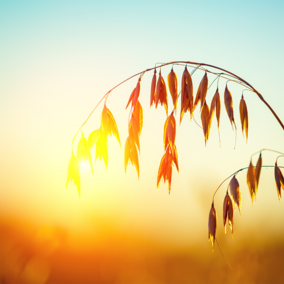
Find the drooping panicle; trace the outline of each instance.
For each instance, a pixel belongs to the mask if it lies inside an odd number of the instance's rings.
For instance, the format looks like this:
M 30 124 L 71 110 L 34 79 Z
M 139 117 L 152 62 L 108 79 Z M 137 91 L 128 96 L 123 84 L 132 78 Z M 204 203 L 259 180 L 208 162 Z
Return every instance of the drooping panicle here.
M 228 223 L 230 227 L 232 235 L 233 233 L 233 204 L 231 199 L 227 191 L 225 198 L 224 197 L 223 208 L 223 219 L 225 234 L 226 232 L 226 222 L 228 219 Z
M 255 171 L 256 179 L 257 188 L 259 187 L 259 183 L 260 175 L 262 167 L 262 156 L 261 151 L 256 165 Z
M 112 133 L 115 136 L 121 147 L 121 144 L 118 129 L 116 122 L 113 115 L 109 109 L 108 109 L 105 104 L 104 106 L 101 117 L 101 128 L 103 132 L 104 132 L 106 136 L 111 135 L 112 137 Z
M 228 91 L 227 83 L 226 86 L 224 94 L 225 107 L 229 118 L 232 126 L 232 128 L 234 124 L 235 128 L 236 128 L 235 120 L 234 119 L 233 102 L 232 96 L 229 90 Z
M 244 136 L 244 132 L 246 136 L 246 142 L 248 139 L 248 112 L 246 103 L 244 99 L 243 94 L 242 96 L 239 107 L 241 123 L 243 136 Z
M 181 122 L 183 117 L 187 110 L 191 111 L 190 112 L 191 118 L 193 114 L 193 85 L 190 73 L 188 71 L 186 66 L 182 76 L 181 91 L 181 105 L 180 120 L 180 124 Z
M 157 189 L 159 186 L 159 184 L 162 177 L 163 177 L 164 182 L 168 181 L 168 189 L 170 194 L 171 188 L 172 170 L 172 166 L 173 162 L 175 163 L 177 168 L 178 168 L 176 161 L 173 160 L 176 159 L 177 159 L 177 154 L 173 151 L 169 145 L 168 145 L 162 158 L 160 163 L 157 178 Z
M 143 124 L 143 109 L 139 101 L 139 99 L 136 104 L 135 108 L 132 108 L 130 116 L 132 118 L 130 118 L 128 126 L 128 129 L 129 137 L 130 135 L 138 148 L 138 149 L 140 153 L 140 136 Z
M 210 129 L 210 113 L 209 108 L 205 101 L 202 107 L 201 116 L 202 125 L 205 139 L 205 145 L 206 147 L 206 143 L 209 137 Z
M 105 131 L 101 130 L 101 133 L 96 143 L 96 156 L 95 161 L 96 161 L 98 157 L 101 161 L 102 157 L 103 159 L 107 169 L 108 162 L 108 158 L 107 141 L 107 133 L 106 135 Z
M 216 114 L 218 129 L 219 129 L 220 118 L 220 114 L 221 106 L 220 97 L 218 89 L 218 87 L 212 99 L 210 107 L 210 125 L 211 125 L 213 118 L 215 110 L 216 110 Z
M 164 126 L 163 140 L 164 142 L 164 149 L 166 149 L 168 145 L 169 144 L 172 150 L 175 143 L 176 131 L 176 122 L 173 113 L 173 111 L 170 116 L 166 119 Z
M 284 180 L 283 175 L 277 163 L 277 160 L 275 163 L 275 169 L 274 171 L 275 175 L 276 187 L 279 201 L 280 203 L 281 195 L 281 186 L 284 191 Z
M 250 164 L 248 168 L 247 175 L 247 182 L 248 186 L 252 201 L 253 202 L 256 197 L 257 189 L 256 177 L 254 165 L 253 167 L 252 162 L 250 162 Z
M 68 165 L 67 176 L 66 188 L 67 188 L 69 181 L 69 180 L 74 181 L 75 186 L 76 185 L 79 196 L 80 198 L 80 165 L 78 160 L 75 156 L 73 150 L 72 151 L 72 152 L 70 160 Z
M 164 127 L 163 139 L 165 152 L 161 160 L 159 167 L 157 178 L 157 189 L 159 186 L 159 184 L 162 177 L 163 177 L 164 182 L 168 181 L 168 184 L 169 194 L 171 189 L 172 169 L 172 165 L 175 164 L 178 172 L 179 170 L 178 160 L 177 149 L 175 144 L 176 130 L 176 122 L 174 116 L 174 111 L 172 111 L 171 115 L 168 116 L 165 122 Z
M 238 207 L 240 214 L 241 212 L 242 198 L 239 183 L 235 176 L 236 175 L 234 175 L 230 182 L 229 186 L 230 190 L 230 194 L 232 198 L 234 205 L 234 207 Z
M 77 147 L 77 156 L 78 162 L 80 165 L 82 161 L 88 161 L 90 165 L 92 173 L 93 173 L 93 167 L 91 155 L 90 150 L 88 147 L 88 143 L 82 131 L 82 135 Z
M 166 85 L 164 80 L 161 74 L 161 70 L 159 73 L 158 83 L 157 81 L 156 96 L 156 109 L 158 105 L 159 102 L 162 105 L 164 105 L 166 112 L 167 117 L 168 115 L 168 107 L 167 92 Z
M 215 240 L 216 238 L 217 220 L 217 216 L 216 212 L 213 201 L 211 207 L 209 214 L 208 227 L 208 238 L 212 245 L 213 249 L 214 249 Z
M 150 101 L 150 107 L 154 104 L 152 103 L 156 103 L 156 69 L 154 69 L 154 74 L 152 80 L 151 86 Z
M 88 149 L 91 150 L 99 138 L 99 137 L 101 133 L 101 129 L 99 129 L 101 128 L 97 129 L 90 133 L 89 135 L 87 145 L 88 143 Z
M 200 100 L 201 103 L 201 105 L 200 109 L 201 109 L 205 101 L 207 93 L 208 87 L 208 81 L 207 72 L 205 72 L 205 74 L 202 79 L 199 85 L 195 99 L 194 104 L 193 111 L 194 111 Z
M 133 90 L 129 98 L 128 102 L 126 106 L 126 110 L 127 109 L 131 101 L 132 104 L 132 107 L 135 107 L 137 101 L 139 97 L 140 91 L 140 85 L 141 77 L 139 77 L 138 81 L 135 88 Z
M 125 109 L 127 109 L 130 104 L 132 101 L 133 100 L 136 89 L 136 86 L 131 93 L 131 94 L 128 101 Z
M 173 162 L 176 166 L 177 171 L 179 172 L 178 156 L 177 151 L 176 145 L 173 145 L 173 148 L 171 149 Z
M 135 167 L 138 175 L 138 180 L 139 178 L 139 165 L 138 150 L 140 153 L 140 137 L 142 129 L 143 123 L 143 109 L 139 101 L 138 99 L 135 105 L 135 106 L 131 108 L 130 113 L 130 117 L 128 125 L 128 139 L 127 137 L 125 144 L 124 157 L 124 161 L 125 173 L 129 162 L 129 160 L 133 166 L 133 163 Z
M 135 106 L 138 100 L 140 92 L 140 84 L 141 78 L 139 78 L 136 86 L 132 102 L 132 107 L 136 107 Z
M 178 90 L 178 81 L 176 73 L 173 71 L 173 67 L 168 75 L 167 80 L 168 84 L 174 107 L 175 113 L 177 108 Z
M 125 143 L 124 159 L 124 163 L 125 171 L 126 173 L 128 162 L 129 164 L 129 160 L 133 166 L 133 163 L 135 167 L 137 172 L 138 178 L 139 180 L 139 162 L 137 149 L 136 145 L 131 136 L 128 136 Z

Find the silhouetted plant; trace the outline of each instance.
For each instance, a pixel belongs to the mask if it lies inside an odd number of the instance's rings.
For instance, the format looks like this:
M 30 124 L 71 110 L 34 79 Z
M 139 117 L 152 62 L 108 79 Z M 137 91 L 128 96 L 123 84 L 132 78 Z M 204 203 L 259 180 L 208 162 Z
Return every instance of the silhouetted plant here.
M 162 178 L 168 182 L 168 190 L 171 191 L 172 169 L 173 164 L 179 172 L 177 147 L 175 143 L 176 133 L 176 121 L 178 100 L 180 97 L 180 124 L 187 111 L 192 119 L 196 108 L 200 102 L 201 119 L 205 142 L 205 147 L 209 137 L 212 122 L 215 112 L 220 140 L 220 124 L 221 102 L 219 91 L 219 82 L 220 78 L 227 80 L 224 92 L 224 105 L 231 124 L 236 133 L 237 129 L 234 116 L 233 97 L 228 87 L 228 82 L 233 82 L 256 94 L 263 103 L 268 107 L 284 130 L 284 125 L 274 111 L 259 92 L 251 85 L 240 77 L 224 69 L 209 64 L 186 61 L 175 61 L 162 64 L 138 73 L 121 82 L 105 94 L 79 129 L 73 138 L 71 158 L 68 166 L 67 185 L 70 180 L 75 183 L 80 197 L 80 165 L 82 161 L 88 161 L 93 172 L 91 149 L 96 145 L 96 158 L 103 159 L 107 168 L 108 163 L 107 138 L 114 135 L 121 146 L 117 124 L 111 112 L 106 105 L 109 94 L 116 88 L 125 82 L 139 75 L 135 88 L 131 93 L 125 108 L 130 107 L 128 126 L 128 136 L 125 143 L 124 152 L 124 167 L 126 173 L 129 162 L 135 166 L 139 179 L 139 167 L 140 137 L 143 125 L 143 109 L 139 101 L 141 80 L 146 73 L 152 70 L 154 71 L 151 86 L 149 86 L 150 94 L 150 107 L 154 105 L 157 109 L 159 104 L 165 108 L 167 117 L 164 126 L 163 136 L 164 154 L 161 159 L 157 176 L 157 188 Z M 236 208 L 241 212 L 242 198 L 239 184 L 236 175 L 243 170 L 247 170 L 247 182 L 251 198 L 253 203 L 256 196 L 262 167 L 274 167 L 277 195 L 280 202 L 281 194 L 281 186 L 284 190 L 284 178 L 277 161 L 283 154 L 273 150 L 263 149 L 251 156 L 249 166 L 238 170 L 223 181 L 213 194 L 212 202 L 209 214 L 208 229 L 209 239 L 214 247 L 216 237 L 217 221 L 217 214 L 214 205 L 214 197 L 221 185 L 230 178 L 223 205 L 223 223 L 226 231 L 227 220 L 233 235 L 233 215 Z M 101 124 L 99 128 L 90 133 L 87 140 L 82 132 L 77 148 L 76 156 L 74 152 L 73 145 L 76 136 L 89 119 L 92 114 L 104 99 L 104 105 L 101 116 Z M 180 92 L 178 89 L 178 79 L 173 67 L 167 77 L 167 81 L 173 104 L 173 109 L 168 116 L 168 99 L 166 83 L 160 70 L 167 65 L 178 66 L 183 66 L 184 70 L 182 75 Z M 239 108 L 241 124 L 243 136 L 248 140 L 249 119 L 247 106 L 242 92 Z M 272 151 L 282 154 L 276 159 L 275 166 L 268 165 L 262 166 L 262 151 Z M 205 73 L 199 85 L 197 92 L 194 98 L 192 76 L 196 70 L 203 70 Z M 206 99 L 207 91 L 217 79 L 217 87 L 209 108 Z M 215 74 L 215 78 L 209 86 L 207 73 Z M 256 166 L 253 166 L 252 157 L 259 152 L 259 156 Z M 190 74 L 188 67 L 193 69 Z M 157 79 L 157 69 L 159 69 L 159 74 Z

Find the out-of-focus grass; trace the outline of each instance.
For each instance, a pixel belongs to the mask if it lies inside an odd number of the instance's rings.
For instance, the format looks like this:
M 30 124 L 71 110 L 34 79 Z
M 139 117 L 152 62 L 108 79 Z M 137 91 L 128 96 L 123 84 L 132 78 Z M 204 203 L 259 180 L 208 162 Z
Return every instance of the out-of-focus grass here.
M 60 228 L 47 226 L 36 228 L 26 223 L 7 219 L 0 221 L 0 283 L 284 283 L 284 276 L 281 272 L 284 254 L 284 242 L 270 243 L 264 247 L 252 246 L 248 243 L 238 244 L 234 243 L 227 255 L 234 270 L 231 270 L 225 260 L 221 257 L 217 247 L 212 255 L 209 243 L 204 243 L 204 247 L 197 247 L 192 249 L 176 250 L 170 248 L 157 246 L 144 238 L 127 232 L 123 235 L 114 235 L 106 236 L 107 240 L 104 244 L 100 243 L 96 244 L 89 250 L 80 250 L 79 246 L 73 247 L 68 241 L 69 237 L 67 232 Z

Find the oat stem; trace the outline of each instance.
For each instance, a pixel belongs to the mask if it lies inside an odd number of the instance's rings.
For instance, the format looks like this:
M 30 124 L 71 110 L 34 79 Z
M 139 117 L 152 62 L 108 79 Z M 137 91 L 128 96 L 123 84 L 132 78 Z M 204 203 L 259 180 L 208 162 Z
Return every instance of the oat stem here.
M 283 155 L 284 155 L 284 153 L 274 150 L 265 148 L 261 149 L 260 151 L 256 152 L 255 153 L 251 155 L 250 161 L 252 161 L 252 157 L 257 154 L 260 153 L 261 155 L 261 152 L 266 151 L 268 151 L 276 153 Z
M 187 64 L 198 66 L 197 67 L 192 73 L 192 74 L 198 69 L 202 69 L 205 71 L 216 75 L 221 73 L 216 73 L 201 67 L 206 67 L 213 68 L 224 72 L 223 74 L 230 77 L 234 78 L 236 80 L 230 80 L 232 81 L 245 87 L 246 87 L 255 93 L 256 93 L 260 100 L 267 106 L 283 129 L 284 131 L 284 126 L 282 122 L 272 108 L 265 100 L 259 92 L 251 85 L 246 81 L 240 77 L 231 72 L 219 67 L 212 65 L 204 63 L 193 62 L 189 61 L 171 61 L 173 62 L 161 63 L 157 63 L 156 62 L 155 67 L 150 68 L 131 76 L 118 84 L 106 93 L 101 99 L 84 122 L 80 127 L 76 133 L 73 139 L 71 144 L 73 148 L 73 143 L 78 133 L 86 123 L 95 110 L 102 101 L 105 98 L 115 89 L 122 84 L 127 81 L 137 76 L 145 73 L 154 69 L 155 69 L 157 64 L 161 64 L 160 69 L 165 66 L 174 64 L 178 65 Z M 221 76 L 219 77 L 226 78 L 222 76 Z
M 224 255 L 222 251 L 218 242 L 217 238 L 215 238 L 217 244 L 221 254 L 222 254 L 223 258 L 224 258 L 231 269 L 233 270 L 233 269 L 226 257 Z
M 199 125 L 195 119 L 194 115 L 192 116 L 194 121 L 197 125 L 198 126 L 203 130 L 203 129 L 200 125 L 200 123 Z
M 216 80 L 220 77 L 222 73 L 220 73 L 213 81 L 210 85 L 207 90 L 209 90 L 209 89 Z M 217 88 L 218 88 L 218 87 L 217 86 Z
M 276 162 L 277 164 L 278 158 L 284 157 L 284 155 L 281 155 L 277 157 Z
M 218 187 L 214 193 L 213 195 L 212 202 L 214 202 L 214 198 L 217 192 L 221 186 L 222 186 L 224 182 L 233 176 L 244 170 L 249 168 L 250 167 L 246 167 L 241 169 L 240 169 L 229 176 L 224 180 L 222 182 Z M 273 168 L 276 166 L 272 165 L 262 165 L 262 168 L 267 167 L 265 168 L 269 167 L 273 167 Z M 284 166 L 279 166 L 279 168 L 284 168 Z

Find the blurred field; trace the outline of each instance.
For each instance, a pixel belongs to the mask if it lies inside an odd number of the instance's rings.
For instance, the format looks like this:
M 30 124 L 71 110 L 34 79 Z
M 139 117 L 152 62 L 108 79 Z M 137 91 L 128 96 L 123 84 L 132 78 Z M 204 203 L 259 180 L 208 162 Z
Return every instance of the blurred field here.
M 266 247 L 252 246 L 247 243 L 239 244 L 237 248 L 233 246 L 226 252 L 233 269 L 232 271 L 216 247 L 213 254 L 207 241 L 203 244 L 193 244 L 192 248 L 176 249 L 162 247 L 143 236 L 134 235 L 129 232 L 118 235 L 105 235 L 105 242 L 99 242 L 88 250 L 70 242 L 70 237 L 64 229 L 56 227 L 44 227 L 36 228 L 26 222 L 9 219 L 0 221 L 0 283 L 132 283 L 284 283 L 284 276 L 281 272 L 284 254 L 284 242 L 270 244 Z M 221 246 L 225 244 L 220 241 Z

